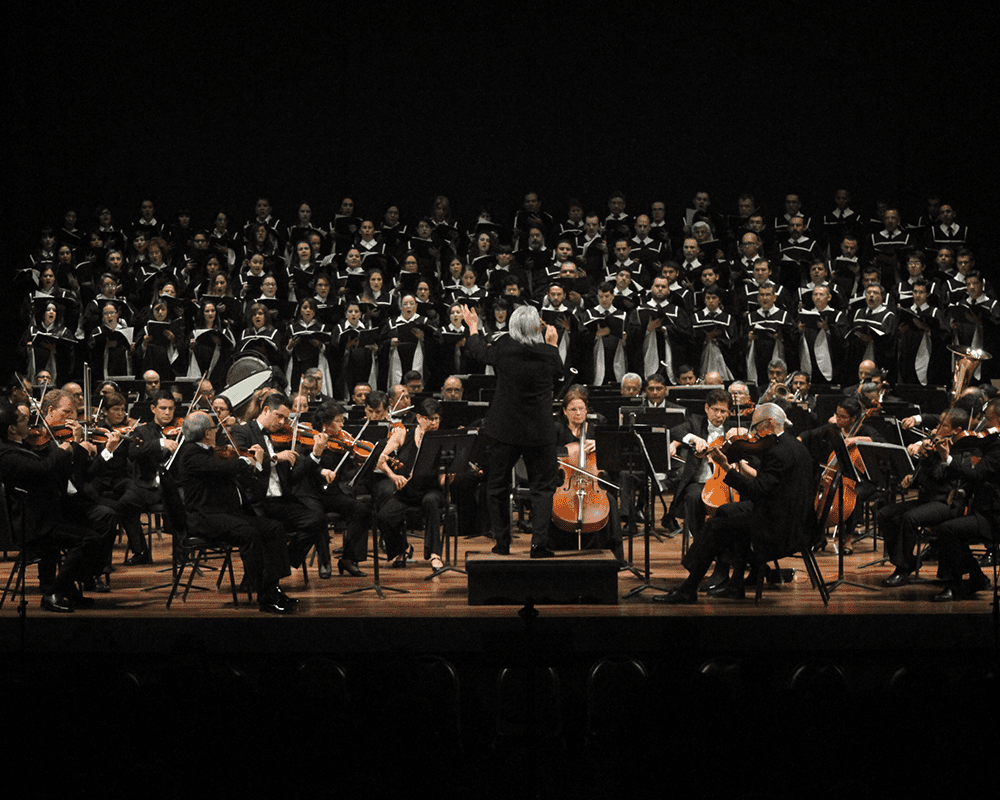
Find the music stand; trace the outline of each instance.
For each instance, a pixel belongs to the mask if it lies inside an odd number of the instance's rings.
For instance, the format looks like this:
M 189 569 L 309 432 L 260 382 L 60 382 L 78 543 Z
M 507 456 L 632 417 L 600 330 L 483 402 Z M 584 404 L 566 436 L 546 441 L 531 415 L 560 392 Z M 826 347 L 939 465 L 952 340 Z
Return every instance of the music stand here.
M 341 592 L 346 595 L 374 590 L 380 599 L 384 599 L 383 589 L 400 593 L 409 593 L 408 590 L 390 586 L 381 586 L 380 578 L 378 543 L 378 527 L 375 523 L 375 495 L 373 490 L 370 500 L 370 517 L 372 534 L 373 570 L 373 584 Z M 375 444 L 370 454 L 348 485 L 354 486 L 360 478 L 365 478 L 372 473 L 387 443 L 387 439 Z
M 664 592 L 669 591 L 665 588 L 656 586 L 650 583 L 651 572 L 650 557 L 650 541 L 652 526 L 651 513 L 646 513 L 644 524 L 644 544 L 645 548 L 644 561 L 644 572 L 641 584 L 624 595 L 623 600 L 641 594 L 646 588 Z M 638 432 L 634 432 L 635 439 L 638 443 L 646 473 L 647 487 L 647 497 L 650 501 L 650 507 L 654 489 L 658 495 L 666 489 L 659 480 L 656 470 L 645 442 Z M 667 454 L 667 467 L 668 473 L 670 466 L 669 448 Z
M 636 439 L 630 430 L 609 426 L 595 426 L 594 433 L 598 469 L 609 475 L 631 475 L 641 457 Z M 635 514 L 630 514 L 630 525 L 629 552 L 627 561 L 619 566 L 619 571 L 628 571 L 641 578 L 641 573 L 631 564 L 633 553 L 633 539 L 635 532 Z M 631 481 L 626 485 L 624 481 L 620 481 L 618 501 L 626 489 L 631 493 Z
M 852 479 L 856 484 L 860 481 L 860 477 L 848 456 L 842 464 L 838 458 L 840 477 L 836 490 L 833 495 L 829 495 L 825 498 L 820 518 L 820 526 L 824 525 L 835 504 L 839 505 L 839 516 L 840 520 L 837 525 L 838 561 L 838 574 L 836 579 L 824 584 L 828 594 L 842 585 L 847 585 L 878 592 L 878 588 L 846 580 L 844 566 L 845 535 L 848 521 L 844 518 L 844 473 L 850 469 Z
M 894 477 L 898 482 L 905 476 L 913 472 L 915 468 L 912 459 L 904 446 L 890 443 L 870 442 L 858 442 L 857 446 L 867 473 L 873 481 L 883 486 L 886 498 Z M 886 554 L 880 559 L 861 565 L 858 569 L 863 569 L 871 566 L 885 564 L 889 559 Z
M 478 431 L 466 430 L 453 430 L 449 431 L 430 431 L 425 434 L 421 442 L 410 478 L 440 474 L 455 475 L 469 466 L 471 453 L 478 437 Z M 457 514 L 451 501 L 451 481 L 445 480 L 446 492 L 445 524 L 442 531 L 445 545 L 444 564 L 441 568 L 435 570 L 424 580 L 429 580 L 451 570 L 465 575 L 467 572 L 457 566 L 458 556 L 458 545 Z M 449 527 L 454 535 L 454 564 L 451 557 L 451 541 L 449 537 Z

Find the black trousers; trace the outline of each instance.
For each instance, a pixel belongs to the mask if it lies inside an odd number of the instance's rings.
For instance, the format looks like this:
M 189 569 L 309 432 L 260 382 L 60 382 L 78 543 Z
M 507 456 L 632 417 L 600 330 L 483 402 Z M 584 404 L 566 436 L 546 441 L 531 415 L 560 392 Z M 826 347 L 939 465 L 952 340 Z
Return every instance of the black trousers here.
M 510 507 L 512 487 L 511 480 L 512 470 L 518 459 L 523 457 L 527 473 L 531 510 L 532 546 L 548 546 L 548 533 L 551 516 L 553 495 L 559 480 L 555 444 L 535 446 L 508 444 L 494 441 L 491 446 L 487 482 L 487 497 L 493 534 L 497 544 L 509 546 L 511 541 L 511 516 Z
M 878 528 L 884 539 L 886 553 L 894 566 L 907 572 L 912 572 L 916 566 L 915 549 L 921 527 L 938 525 L 952 519 L 957 515 L 957 511 L 945 502 L 939 501 L 927 501 L 915 499 L 883 507 L 877 514 Z
M 276 585 L 280 579 L 291 574 L 285 529 L 281 523 L 261 516 L 247 514 L 195 513 L 188 516 L 189 531 L 210 541 L 215 540 L 238 546 L 244 571 L 244 584 L 249 591 L 259 593 Z
M 761 529 L 762 521 L 752 513 L 752 502 L 728 503 L 719 508 L 715 516 L 705 522 L 699 535 L 694 538 L 690 547 L 681 562 L 690 573 L 684 583 L 695 589 L 705 576 L 712 563 L 725 554 L 727 562 L 731 563 L 734 569 L 732 578 L 735 583 L 742 584 L 744 579 L 744 571 L 749 558 L 752 534 Z
M 308 506 L 296 498 L 265 498 L 253 507 L 258 514 L 268 519 L 279 522 L 289 536 L 288 547 L 288 558 L 290 565 L 294 568 L 301 566 L 308 552 L 313 546 L 322 547 L 322 543 L 326 541 L 327 525 L 325 516 L 320 509 Z
M 407 511 L 414 508 L 421 508 L 425 521 L 424 558 L 428 559 L 435 555 L 440 556 L 443 549 L 440 529 L 441 511 L 445 502 L 443 492 L 437 489 L 422 489 L 418 486 L 408 484 L 387 498 L 378 510 L 377 515 L 378 526 L 385 542 L 387 557 L 391 559 L 407 550 L 404 526 Z
M 303 503 L 316 509 L 321 513 L 332 512 L 339 514 L 348 522 L 343 540 L 343 558 L 356 562 L 364 561 L 367 557 L 367 538 L 370 527 L 370 514 L 367 504 L 345 493 L 337 485 L 331 485 L 320 492 L 316 498 L 306 497 L 302 498 Z M 327 540 L 323 537 L 323 550 L 319 551 L 320 564 L 325 566 L 331 564 Z
M 970 544 L 977 542 L 995 543 L 998 537 L 996 527 L 998 523 L 989 519 L 982 513 L 972 513 L 965 516 L 959 516 L 937 526 L 935 530 L 938 538 L 938 566 L 937 577 L 948 582 L 958 582 L 966 573 L 975 578 L 983 574 L 978 563 L 971 553 Z

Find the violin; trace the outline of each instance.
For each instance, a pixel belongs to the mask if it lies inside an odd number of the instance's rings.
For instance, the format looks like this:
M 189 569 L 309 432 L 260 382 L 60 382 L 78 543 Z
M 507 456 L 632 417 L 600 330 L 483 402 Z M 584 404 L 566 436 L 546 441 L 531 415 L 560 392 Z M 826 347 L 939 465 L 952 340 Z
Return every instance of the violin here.
M 50 427 L 46 425 L 42 426 L 37 426 L 30 428 L 28 434 L 23 441 L 25 445 L 34 450 L 41 450 L 46 449 L 51 441 L 56 440 L 61 443 L 72 440 L 74 433 L 72 428 L 68 425 L 62 425 Z
M 709 444 L 708 452 L 715 450 L 722 452 L 730 461 L 734 463 L 766 451 L 777 442 L 777 437 L 773 434 L 760 438 L 751 433 L 745 428 L 733 428 L 723 436 L 719 437 Z M 739 492 L 725 482 L 725 470 L 717 463 L 713 463 L 713 472 L 704 485 L 701 496 L 702 501 L 706 508 L 708 518 L 713 516 L 717 509 L 723 505 L 740 500 Z

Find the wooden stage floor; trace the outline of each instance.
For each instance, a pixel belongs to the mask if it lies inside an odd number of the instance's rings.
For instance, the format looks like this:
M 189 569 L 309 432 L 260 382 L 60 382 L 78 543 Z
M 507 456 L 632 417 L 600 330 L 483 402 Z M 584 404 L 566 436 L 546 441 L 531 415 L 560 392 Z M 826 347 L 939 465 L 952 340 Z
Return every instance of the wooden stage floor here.
M 233 605 L 226 580 L 218 593 L 211 573 L 194 583 L 211 587 L 165 607 L 168 590 L 150 588 L 169 580 L 169 536 L 154 540 L 154 564 L 135 567 L 123 567 L 121 545 L 116 546 L 111 594 L 94 595 L 95 608 L 57 615 L 40 609 L 35 568 L 29 567 L 27 625 L 17 623 L 17 603 L 9 598 L 0 613 L 0 641 L 5 649 L 88 651 L 130 650 L 147 653 L 162 650 L 176 636 L 193 632 L 229 651 L 299 650 L 377 652 L 393 646 L 431 652 L 474 652 L 488 648 L 493 635 L 516 634 L 527 627 L 521 606 L 470 606 L 465 575 L 453 572 L 428 580 L 429 563 L 418 559 L 399 570 L 382 563 L 381 585 L 407 590 L 405 594 L 386 590 L 381 600 L 374 591 L 346 594 L 349 589 L 372 585 L 372 560 L 361 565 L 368 577 L 319 579 L 313 565 L 307 587 L 299 570 L 282 583 L 288 593 L 302 600 L 296 614 L 280 618 L 261 613 L 242 596 L 240 606 Z M 761 604 L 705 598 L 692 606 L 667 606 L 651 602 L 655 588 L 624 600 L 642 581 L 626 571 L 618 574 L 618 605 L 539 605 L 533 624 L 537 631 L 557 632 L 562 645 L 586 652 L 656 650 L 682 639 L 690 644 L 734 652 L 787 648 L 807 652 L 834 652 L 850 648 L 957 650 L 992 648 L 995 632 L 990 593 L 980 593 L 975 599 L 941 604 L 929 600 L 941 587 L 933 582 L 887 590 L 880 583 L 891 571 L 889 564 L 862 568 L 879 556 L 868 539 L 844 559 L 844 578 L 869 588 L 842 585 L 834 591 L 826 609 L 798 559 L 786 559 L 781 566 L 795 568 L 791 583 L 766 586 Z M 681 538 L 653 539 L 650 550 L 651 582 L 656 587 L 674 587 L 687 574 L 680 564 Z M 459 539 L 458 565 L 464 566 L 466 553 L 489 553 L 490 539 Z M 838 577 L 838 556 L 825 551 L 816 557 L 826 580 Z M 515 537 L 511 559 L 526 557 L 529 537 L 524 533 Z M 642 570 L 644 546 L 640 537 L 634 546 L 634 564 Z M 923 575 L 933 579 L 935 564 L 926 564 Z M 13 564 L 0 564 L 3 582 Z

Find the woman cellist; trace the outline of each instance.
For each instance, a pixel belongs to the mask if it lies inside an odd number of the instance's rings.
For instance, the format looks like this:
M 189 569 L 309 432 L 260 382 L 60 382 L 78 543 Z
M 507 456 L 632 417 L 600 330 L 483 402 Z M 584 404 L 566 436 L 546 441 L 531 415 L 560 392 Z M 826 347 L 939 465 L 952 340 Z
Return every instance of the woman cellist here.
M 878 407 L 865 408 L 857 396 L 846 396 L 838 403 L 834 416 L 824 425 L 802 433 L 798 438 L 805 444 L 814 460 L 820 468 L 819 483 L 817 494 L 817 515 L 826 507 L 828 511 L 820 521 L 821 528 L 846 522 L 845 540 L 845 555 L 851 552 L 850 546 L 859 511 L 866 500 L 877 491 L 877 487 L 865 479 L 864 467 L 857 448 L 852 446 L 859 442 L 884 442 L 884 438 L 870 425 L 865 424 L 865 418 Z M 860 394 L 865 395 L 868 384 L 864 384 Z M 842 482 L 843 492 L 838 491 Z M 855 474 L 862 480 L 856 480 Z
M 562 418 L 556 423 L 556 445 L 566 448 L 567 456 L 560 457 L 563 479 L 561 488 L 557 489 L 553 498 L 552 525 L 549 536 L 556 549 L 575 549 L 579 514 L 579 488 L 585 489 L 584 527 L 581 536 L 582 549 L 609 549 L 620 562 L 624 561 L 622 538 L 617 497 L 607 491 L 609 484 L 580 473 L 580 464 L 591 475 L 597 476 L 596 457 L 596 443 L 591 425 L 587 423 L 588 395 L 585 386 L 573 385 L 565 393 L 562 403 Z M 583 459 L 580 451 L 582 441 Z

